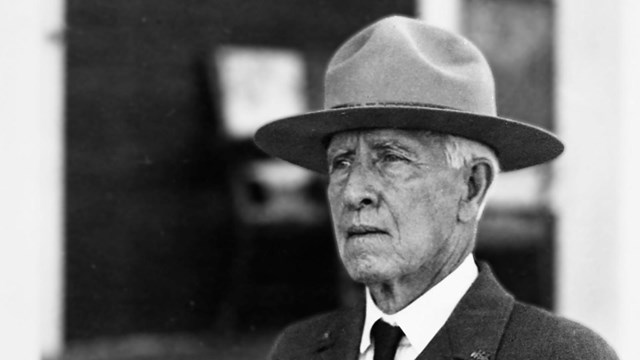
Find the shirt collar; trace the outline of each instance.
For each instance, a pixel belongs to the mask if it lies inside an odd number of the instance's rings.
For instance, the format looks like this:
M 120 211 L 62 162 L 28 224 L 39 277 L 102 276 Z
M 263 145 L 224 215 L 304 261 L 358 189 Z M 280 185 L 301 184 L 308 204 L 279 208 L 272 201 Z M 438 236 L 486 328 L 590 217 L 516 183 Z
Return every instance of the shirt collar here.
M 374 323 L 381 318 L 389 324 L 400 326 L 410 344 L 418 354 L 426 347 L 451 314 L 457 304 L 464 295 L 479 274 L 471 253 L 454 271 L 428 291 L 423 294 L 407 306 L 398 312 L 390 315 L 383 313 L 375 304 L 367 287 L 366 292 L 366 310 L 364 326 L 360 346 L 360 353 L 363 354 L 371 345 L 370 331 Z

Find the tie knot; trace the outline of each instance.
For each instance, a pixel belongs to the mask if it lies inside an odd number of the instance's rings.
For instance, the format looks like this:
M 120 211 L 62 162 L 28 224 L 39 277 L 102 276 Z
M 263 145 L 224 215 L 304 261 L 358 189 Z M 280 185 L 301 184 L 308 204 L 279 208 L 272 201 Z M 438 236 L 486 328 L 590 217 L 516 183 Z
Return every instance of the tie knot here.
M 371 330 L 371 335 L 373 339 L 374 349 L 374 360 L 393 360 L 395 356 L 396 350 L 399 343 L 404 334 L 400 328 L 400 327 L 390 325 L 379 318 L 373 326 Z

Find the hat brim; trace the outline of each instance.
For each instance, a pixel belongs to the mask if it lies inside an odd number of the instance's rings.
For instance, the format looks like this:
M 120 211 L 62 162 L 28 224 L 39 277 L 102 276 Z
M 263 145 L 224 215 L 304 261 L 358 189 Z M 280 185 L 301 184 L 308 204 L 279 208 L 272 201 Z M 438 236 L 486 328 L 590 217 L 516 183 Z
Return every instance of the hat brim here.
M 564 146 L 558 138 L 546 130 L 506 118 L 481 115 L 455 110 L 417 106 L 365 106 L 333 109 L 312 112 L 275 121 L 260 128 L 256 133 L 254 139 L 259 148 L 269 154 L 300 166 L 323 174 L 327 173 L 326 146 L 330 136 L 340 132 L 352 130 L 384 128 L 418 130 L 426 130 L 458 136 L 480 142 L 492 148 L 498 157 L 502 171 L 511 171 L 543 163 L 555 158 L 563 152 Z

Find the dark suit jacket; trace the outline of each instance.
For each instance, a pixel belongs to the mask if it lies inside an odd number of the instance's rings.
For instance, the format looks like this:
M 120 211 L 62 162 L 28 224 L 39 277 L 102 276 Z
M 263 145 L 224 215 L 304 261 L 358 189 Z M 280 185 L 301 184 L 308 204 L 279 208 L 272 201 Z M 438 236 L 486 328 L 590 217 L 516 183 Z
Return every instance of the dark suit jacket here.
M 417 359 L 421 360 L 448 359 L 498 360 L 503 359 L 617 359 L 615 352 L 596 334 L 583 326 L 540 309 L 518 302 L 502 288 L 486 264 L 481 264 L 479 276 L 458 304 L 445 324 Z M 278 338 L 270 355 L 271 360 L 307 359 L 311 360 L 348 359 L 357 360 L 364 318 L 364 304 L 354 308 L 321 315 L 289 326 Z

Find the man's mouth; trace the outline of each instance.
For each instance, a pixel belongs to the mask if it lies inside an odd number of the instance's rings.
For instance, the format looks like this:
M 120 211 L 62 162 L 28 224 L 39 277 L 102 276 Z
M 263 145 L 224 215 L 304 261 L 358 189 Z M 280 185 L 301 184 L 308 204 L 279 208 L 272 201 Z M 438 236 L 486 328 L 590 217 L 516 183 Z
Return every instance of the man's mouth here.
M 374 235 L 389 234 L 384 230 L 373 226 L 363 225 L 354 225 L 347 228 L 347 239 L 358 236 Z

